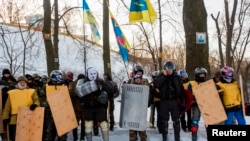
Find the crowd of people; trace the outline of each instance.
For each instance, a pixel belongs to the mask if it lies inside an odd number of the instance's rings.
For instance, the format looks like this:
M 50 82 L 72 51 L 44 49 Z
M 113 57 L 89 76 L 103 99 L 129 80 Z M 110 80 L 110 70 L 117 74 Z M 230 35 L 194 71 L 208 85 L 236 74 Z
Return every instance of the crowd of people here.
M 77 127 L 72 130 L 74 141 L 83 140 L 92 141 L 92 131 L 96 133 L 93 135 L 99 135 L 99 127 L 101 128 L 103 140 L 108 141 L 109 139 L 109 131 L 113 131 L 114 127 L 114 117 L 113 113 L 114 109 L 114 100 L 119 94 L 118 88 L 116 83 L 112 81 L 111 74 L 107 73 L 104 74 L 104 79 L 99 78 L 98 73 L 95 68 L 89 67 L 86 74 L 79 74 L 76 80 L 74 80 L 74 74 L 70 71 L 55 70 L 51 71 L 50 76 L 36 74 L 26 74 L 17 78 L 12 75 L 9 69 L 3 69 L 0 83 L 2 94 L 2 103 L 3 111 L 2 116 L 5 133 L 0 134 L 3 140 L 8 140 L 15 141 L 18 111 L 18 106 L 27 106 L 32 111 L 39 107 L 45 107 L 42 140 L 45 141 L 67 141 L 67 133 L 63 135 L 58 135 L 55 123 L 50 106 L 47 100 L 46 94 L 54 91 L 63 87 L 67 87 L 68 89 L 76 119 L 81 128 L 80 136 L 78 133 Z M 76 87 L 77 83 L 82 78 L 84 82 L 93 81 L 98 85 L 98 90 L 90 93 L 83 97 L 79 97 L 76 93 Z M 107 110 L 110 112 L 109 117 L 107 114 Z
M 115 121 L 114 120 L 114 99 L 119 96 L 119 90 L 116 83 L 112 80 L 112 75 L 108 73 L 103 74 L 103 80 L 99 75 L 98 71 L 93 67 L 89 67 L 86 71 L 86 74 L 79 74 L 74 81 L 74 73 L 70 71 L 54 70 L 50 73 L 50 76 L 36 74 L 27 74 L 16 79 L 11 73 L 9 69 L 3 69 L 1 81 L 2 101 L 3 112 L 2 115 L 4 130 L 8 132 L 8 136 L 5 134 L 1 134 L 2 139 L 10 138 L 11 141 L 15 141 L 18 107 L 21 106 L 28 106 L 30 110 L 34 110 L 38 107 L 44 107 L 45 109 L 42 141 L 53 141 L 56 139 L 59 141 L 67 141 L 67 133 L 63 135 L 58 136 L 50 106 L 46 98 L 46 94 L 60 87 L 67 87 L 71 99 L 77 122 L 82 128 L 79 136 L 76 128 L 72 130 L 74 141 L 82 140 L 92 141 L 92 135 L 99 135 L 99 128 L 102 135 L 103 141 L 109 141 L 109 132 L 114 130 Z M 208 80 L 207 71 L 204 67 L 199 67 L 194 70 L 195 80 L 190 80 L 187 72 L 183 69 L 177 70 L 175 65 L 172 61 L 167 61 L 164 66 L 163 70 L 152 72 L 152 82 L 149 83 L 148 79 L 143 78 L 144 73 L 143 66 L 137 65 L 134 67 L 129 80 L 124 82 L 124 84 L 145 85 L 149 87 L 149 93 L 148 106 L 151 110 L 149 119 L 151 128 L 157 128 L 162 137 L 162 141 L 167 141 L 168 135 L 169 120 L 171 119 L 173 123 L 175 141 L 180 141 L 180 132 L 181 128 L 185 132 L 190 132 L 192 136 L 192 141 L 197 141 L 197 135 L 199 127 L 199 123 L 201 116 L 201 112 L 196 100 L 192 93 L 192 88 Z M 217 124 L 231 125 L 234 124 L 245 125 L 246 123 L 244 116 L 240 88 L 235 78 L 233 67 L 225 66 L 214 75 L 213 79 L 220 96 L 224 108 L 228 118 L 222 123 Z M 136 141 L 139 139 L 142 141 L 147 141 L 147 131 L 129 130 L 129 141 Z
M 201 117 L 201 112 L 195 97 L 192 93 L 192 88 L 197 86 L 200 84 L 209 80 L 208 75 L 207 69 L 203 67 L 198 67 L 194 70 L 195 78 L 194 80 L 189 80 L 188 74 L 184 69 L 176 70 L 175 65 L 170 61 L 165 64 L 163 71 L 157 72 L 157 77 L 155 78 L 156 71 L 152 73 L 153 81 L 150 89 L 155 89 L 153 93 L 155 97 L 160 98 L 159 103 L 154 101 L 153 105 L 160 105 L 157 109 L 157 126 L 159 129 L 159 131 L 162 135 L 163 141 L 167 141 L 167 133 L 168 126 L 169 114 L 170 112 L 173 123 L 174 131 L 174 135 L 175 141 L 180 141 L 180 125 L 184 132 L 191 132 L 192 141 L 197 141 L 197 135 L 199 126 L 199 122 Z M 226 66 L 217 71 L 211 79 L 213 79 L 219 95 L 222 104 L 225 110 L 227 116 L 226 120 L 216 124 L 225 125 L 232 125 L 236 124 L 241 125 L 247 125 L 244 117 L 243 108 L 246 108 L 242 104 L 241 94 L 239 85 L 235 78 L 234 69 L 228 66 Z M 184 87 L 177 87 L 173 82 L 181 82 Z M 174 81 L 174 77 L 179 76 L 180 79 Z M 151 113 L 150 119 L 153 119 L 155 115 Z M 182 95 L 178 94 L 180 90 Z M 155 125 L 152 122 L 151 125 Z M 166 115 L 164 118 L 164 113 Z M 183 100 L 183 96 L 185 97 Z

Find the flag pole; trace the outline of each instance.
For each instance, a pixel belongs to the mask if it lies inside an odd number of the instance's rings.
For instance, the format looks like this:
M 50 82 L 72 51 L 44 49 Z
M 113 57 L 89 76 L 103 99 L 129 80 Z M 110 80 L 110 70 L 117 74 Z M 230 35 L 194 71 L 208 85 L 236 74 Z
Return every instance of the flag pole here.
M 84 54 L 84 73 L 86 76 L 86 62 L 87 64 L 86 58 L 87 60 L 86 55 L 86 37 L 85 26 L 84 21 L 85 17 L 84 19 L 84 13 L 83 15 L 83 40 Z M 86 1 L 83 0 L 83 9 L 84 7 L 84 2 Z

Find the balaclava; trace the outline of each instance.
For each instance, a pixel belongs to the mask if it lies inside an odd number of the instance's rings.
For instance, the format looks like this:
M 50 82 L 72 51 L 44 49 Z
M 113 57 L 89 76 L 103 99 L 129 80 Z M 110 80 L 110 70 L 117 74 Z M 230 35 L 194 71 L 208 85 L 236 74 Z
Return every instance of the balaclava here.
M 98 75 L 98 73 L 95 68 L 92 67 L 88 69 L 87 72 L 88 79 L 92 81 L 97 79 Z

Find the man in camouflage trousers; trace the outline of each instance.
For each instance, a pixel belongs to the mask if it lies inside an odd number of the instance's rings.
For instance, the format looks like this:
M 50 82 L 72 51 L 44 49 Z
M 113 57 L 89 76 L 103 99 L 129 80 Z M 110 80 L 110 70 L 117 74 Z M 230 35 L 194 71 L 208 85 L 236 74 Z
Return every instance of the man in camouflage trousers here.
M 84 107 L 85 106 L 81 105 L 80 99 L 75 92 L 75 88 L 78 80 L 80 79 L 84 79 L 85 77 L 85 75 L 81 74 L 79 74 L 77 80 L 76 80 L 72 82 L 70 82 L 68 87 L 71 99 L 73 106 L 77 121 L 78 124 L 81 119 L 81 131 L 80 140 L 84 140 L 85 134 L 85 130 L 84 117 L 83 110 L 84 112 Z M 74 130 L 73 128 L 73 135 L 74 141 L 77 141 L 78 139 L 78 131 L 76 127 Z

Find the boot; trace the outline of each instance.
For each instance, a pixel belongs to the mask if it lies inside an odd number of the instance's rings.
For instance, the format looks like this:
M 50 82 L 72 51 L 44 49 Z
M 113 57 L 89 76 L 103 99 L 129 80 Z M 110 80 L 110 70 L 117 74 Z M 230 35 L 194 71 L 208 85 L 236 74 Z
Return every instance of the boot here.
M 161 130 L 163 141 L 167 141 L 168 127 L 168 121 L 162 122 L 165 124 L 161 125 L 162 130 L 161 128 Z
M 174 132 L 175 141 L 180 141 L 180 122 L 178 118 L 177 120 L 176 120 L 173 122 Z
M 155 128 L 154 124 L 155 120 L 154 116 L 151 120 L 151 124 L 150 128 Z
M 102 131 L 102 135 L 103 141 L 109 141 L 109 132 L 107 131 Z
M 99 134 L 99 127 L 98 126 L 94 126 L 93 131 L 94 129 L 94 136 L 98 136 Z
M 192 141 L 197 141 L 197 132 L 192 132 Z
M 73 135 L 74 141 L 78 141 L 78 137 L 77 128 L 76 128 L 74 129 L 73 130 Z
M 167 141 L 167 134 L 162 134 L 163 141 Z
M 85 136 L 87 141 L 92 141 L 92 133 L 86 133 Z
M 114 130 L 114 125 L 115 124 L 111 123 L 110 124 L 109 130 L 112 131 Z

